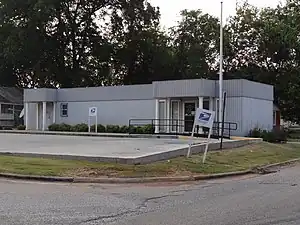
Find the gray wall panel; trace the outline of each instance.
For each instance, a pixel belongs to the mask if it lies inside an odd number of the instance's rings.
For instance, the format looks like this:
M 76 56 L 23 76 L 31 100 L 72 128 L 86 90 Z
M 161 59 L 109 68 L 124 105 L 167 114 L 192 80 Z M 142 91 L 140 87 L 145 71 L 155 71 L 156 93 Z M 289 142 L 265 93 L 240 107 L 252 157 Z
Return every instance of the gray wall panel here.
M 148 85 L 141 85 L 119 86 L 97 87 L 83 88 L 61 89 L 58 90 L 58 94 L 57 99 L 58 102 L 63 101 L 70 101 L 68 102 L 76 101 L 80 102 L 93 101 L 97 101 L 120 100 L 134 100 L 141 99 L 139 100 L 148 99 L 153 99 L 153 88 L 152 83 Z
M 156 98 L 177 97 L 189 97 L 204 96 L 211 97 L 215 96 L 215 81 L 211 80 L 198 79 L 194 79 L 192 80 L 181 80 L 167 81 L 153 82 L 154 88 L 154 97 Z
M 227 99 L 225 111 L 225 122 L 230 122 L 237 123 L 237 129 L 236 131 L 232 131 L 232 135 L 238 135 L 241 133 L 243 124 L 242 117 L 242 98 L 240 97 L 231 97 Z
M 24 89 L 24 102 L 41 102 L 45 101 L 52 102 L 57 100 L 57 89 L 50 89 L 42 88 L 40 89 Z
M 274 101 L 274 90 L 273 86 L 261 83 L 254 82 L 246 80 L 242 80 L 243 86 L 243 96 L 245 97 L 249 97 L 268 100 Z
M 28 104 L 29 111 L 27 115 L 28 115 L 28 127 L 27 129 L 31 130 L 35 130 L 36 128 L 36 103 L 28 103 L 29 105 Z M 25 118 L 26 112 L 24 115 L 24 121 L 25 123 Z
M 88 108 L 94 106 L 98 107 L 98 123 L 105 125 L 109 124 L 120 125 L 128 125 L 129 119 L 155 119 L 155 100 L 133 100 L 129 101 L 110 101 L 88 102 L 62 102 L 64 103 L 68 103 L 68 117 L 60 117 L 60 101 L 57 105 L 56 118 L 56 123 L 78 124 L 79 123 L 88 123 Z
M 224 80 L 223 85 L 223 90 L 227 92 L 227 96 L 230 97 L 245 97 L 269 100 L 273 101 L 274 97 L 274 91 L 273 86 L 256 82 L 254 82 L 242 79 L 235 79 L 231 80 Z M 216 91 L 216 96 L 219 96 L 219 83 L 217 80 Z
M 223 83 L 223 90 L 227 92 L 228 97 L 238 97 L 242 96 L 243 91 L 242 93 L 243 85 L 242 80 L 225 80 Z M 219 88 L 217 92 L 218 94 L 219 92 Z
M 255 128 L 266 129 L 268 130 L 273 128 L 273 103 L 272 101 L 249 98 L 245 98 L 245 96 L 242 101 L 242 113 L 243 127 L 242 134 L 247 135 L 251 129 Z

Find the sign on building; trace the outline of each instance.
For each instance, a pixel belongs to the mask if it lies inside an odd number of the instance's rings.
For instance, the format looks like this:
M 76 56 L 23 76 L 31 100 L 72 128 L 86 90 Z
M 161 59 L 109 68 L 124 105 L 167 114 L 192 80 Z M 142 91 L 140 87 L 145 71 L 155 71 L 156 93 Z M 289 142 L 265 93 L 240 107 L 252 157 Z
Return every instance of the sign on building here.
M 191 136 L 191 140 L 193 138 L 196 126 L 204 127 L 209 128 L 209 131 L 207 140 L 204 154 L 203 159 L 203 164 L 205 161 L 208 149 L 208 144 L 209 146 L 210 139 L 212 132 L 213 125 L 215 116 L 215 112 L 213 111 L 208 110 L 200 108 L 197 108 L 194 120 L 194 122 Z M 192 143 L 190 142 L 188 150 L 187 157 L 190 157 Z
M 97 117 L 98 113 L 97 112 L 97 107 L 89 107 L 89 112 L 88 117 L 89 115 L 88 120 L 88 127 L 89 127 L 88 131 L 91 132 L 91 119 L 94 118 L 95 118 L 95 131 L 97 134 L 97 124 L 98 126 L 97 121 L 98 120 Z

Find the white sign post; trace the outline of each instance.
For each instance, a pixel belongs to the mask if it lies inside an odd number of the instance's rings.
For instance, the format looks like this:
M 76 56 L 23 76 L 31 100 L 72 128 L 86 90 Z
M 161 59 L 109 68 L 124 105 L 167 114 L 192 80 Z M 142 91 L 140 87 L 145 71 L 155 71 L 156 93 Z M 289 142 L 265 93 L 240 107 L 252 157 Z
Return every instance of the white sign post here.
M 95 131 L 97 134 L 97 107 L 90 107 L 89 110 L 88 124 L 89 130 L 87 131 L 91 132 L 91 118 L 94 117 L 95 117 Z
M 197 108 L 196 114 L 194 120 L 193 128 L 192 130 L 191 139 L 193 138 L 196 126 L 206 127 L 209 128 L 209 131 L 207 140 L 204 154 L 203 159 L 203 164 L 205 161 L 208 149 L 208 144 L 209 146 L 210 139 L 212 132 L 213 122 L 214 124 L 215 113 L 214 111 L 206 110 L 201 108 Z M 191 151 L 191 147 L 192 143 L 190 142 L 188 150 L 187 157 L 190 157 Z

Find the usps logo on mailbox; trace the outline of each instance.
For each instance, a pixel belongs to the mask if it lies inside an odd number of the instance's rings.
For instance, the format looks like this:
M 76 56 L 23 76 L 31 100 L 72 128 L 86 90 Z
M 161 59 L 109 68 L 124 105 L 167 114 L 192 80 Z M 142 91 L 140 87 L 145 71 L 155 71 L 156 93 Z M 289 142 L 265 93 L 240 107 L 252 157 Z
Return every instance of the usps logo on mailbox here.
M 89 116 L 94 117 L 92 116 L 97 116 L 97 107 L 90 107 L 89 110 Z
M 214 111 L 207 110 L 200 108 L 198 108 L 196 114 L 195 120 L 195 124 L 201 126 L 211 128 L 213 125 L 215 113 Z
M 205 122 L 209 122 L 211 115 L 211 113 L 203 112 L 201 112 L 198 119 L 201 121 Z

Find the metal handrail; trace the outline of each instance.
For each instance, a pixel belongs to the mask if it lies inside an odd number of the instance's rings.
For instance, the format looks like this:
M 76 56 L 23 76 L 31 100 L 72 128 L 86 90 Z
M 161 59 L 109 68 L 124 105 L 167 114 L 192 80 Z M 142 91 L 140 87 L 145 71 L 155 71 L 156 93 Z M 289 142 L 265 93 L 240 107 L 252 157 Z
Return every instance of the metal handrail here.
M 181 129 L 185 127 L 185 122 L 189 122 L 191 123 L 195 122 L 193 120 L 163 119 L 130 119 L 129 122 L 129 127 L 133 127 L 149 125 L 153 128 L 153 135 L 156 126 L 167 128 L 167 127 L 171 128 L 172 130 L 170 134 L 184 135 L 191 134 L 191 132 L 180 132 Z M 231 131 L 237 130 L 238 128 L 237 123 L 229 122 L 224 122 L 224 131 L 228 132 L 228 136 L 223 136 L 229 138 L 231 137 Z M 223 123 L 215 121 L 213 125 L 213 132 L 212 137 L 216 137 L 219 138 L 220 136 L 219 132 Z M 196 132 L 195 136 L 204 136 L 200 134 L 199 133 L 199 126 L 196 127 Z M 160 132 L 160 134 L 167 134 L 167 132 Z M 206 130 L 205 127 L 204 130 Z

